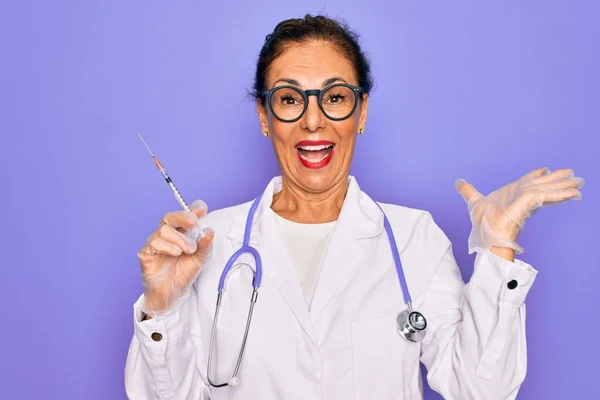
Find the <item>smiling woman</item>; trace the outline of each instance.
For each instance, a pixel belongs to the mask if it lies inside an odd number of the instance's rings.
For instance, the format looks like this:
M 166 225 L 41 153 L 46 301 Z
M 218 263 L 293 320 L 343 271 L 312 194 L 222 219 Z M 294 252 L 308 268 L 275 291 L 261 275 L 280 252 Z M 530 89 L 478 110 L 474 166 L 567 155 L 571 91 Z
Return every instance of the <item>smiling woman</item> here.
M 144 293 L 135 304 L 135 328 L 126 365 L 126 388 L 130 399 L 376 399 L 422 399 L 421 362 L 427 367 L 429 385 L 448 399 L 515 399 L 526 374 L 527 363 L 524 302 L 538 271 L 514 257 L 524 250 L 515 242 L 525 222 L 540 206 L 580 198 L 583 181 L 569 169 L 554 171 L 540 168 L 484 197 L 465 181 L 457 181 L 456 188 L 465 199 L 473 227 L 469 241 L 470 252 L 478 252 L 471 281 L 465 285 L 453 255 L 451 243 L 426 211 L 375 201 L 361 190 L 355 178 L 349 175 L 357 136 L 365 130 L 372 79 L 369 64 L 354 33 L 347 26 L 321 15 L 282 21 L 266 39 L 258 59 L 254 89 L 256 107 L 262 130 L 273 145 L 281 172 L 253 201 L 209 213 L 203 201 L 192 203 L 191 212 L 168 212 L 139 253 L 143 274 Z
M 283 180 L 287 182 L 282 192 L 274 202 L 275 209 L 280 203 L 293 203 L 292 207 L 299 207 L 295 215 L 285 214 L 286 218 L 299 222 L 314 221 L 315 211 L 325 205 L 319 200 L 333 197 L 344 198 L 357 133 L 364 130 L 367 118 L 368 94 L 372 86 L 369 64 L 359 46 L 355 36 L 347 29 L 324 18 L 317 17 L 306 21 L 298 20 L 285 21 L 278 25 L 260 54 L 255 82 L 255 94 L 257 98 L 257 108 L 263 132 L 271 136 L 281 169 Z M 296 202 L 297 194 L 310 193 L 313 197 L 310 202 Z M 337 213 L 333 210 L 328 220 L 334 220 Z M 328 146 L 324 150 L 313 146 Z
M 272 203 L 273 209 L 285 218 L 297 222 L 326 222 L 336 220 L 339 213 L 339 206 L 344 198 L 357 134 L 366 124 L 368 101 L 367 92 L 358 86 L 359 77 L 352 63 L 332 44 L 324 40 L 316 38 L 291 46 L 268 66 L 265 82 L 267 88 L 256 104 L 262 128 L 271 137 L 285 184 Z M 323 217 L 321 221 L 315 220 L 316 215 Z M 338 198 L 337 202 L 331 203 L 331 198 Z M 265 97 L 269 107 L 264 107 Z

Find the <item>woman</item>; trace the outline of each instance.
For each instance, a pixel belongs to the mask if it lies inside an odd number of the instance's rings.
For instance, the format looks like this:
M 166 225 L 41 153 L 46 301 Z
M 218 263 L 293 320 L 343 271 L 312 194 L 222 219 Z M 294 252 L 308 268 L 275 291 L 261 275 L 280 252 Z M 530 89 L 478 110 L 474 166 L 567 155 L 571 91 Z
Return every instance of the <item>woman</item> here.
M 427 212 L 373 201 L 349 174 L 356 137 L 365 130 L 371 78 L 368 62 L 357 43 L 356 37 L 345 27 L 323 16 L 282 21 L 266 39 L 259 57 L 254 88 L 263 135 L 272 141 L 281 172 L 254 201 L 209 213 L 201 200 L 192 204 L 192 212 L 169 212 L 139 252 L 145 289 L 135 307 L 134 333 L 126 365 L 126 388 L 130 399 L 422 399 L 420 361 L 427 367 L 429 385 L 447 399 L 514 399 L 526 374 L 525 298 L 538 271 L 513 256 L 523 251 L 515 241 L 526 219 L 540 206 L 578 198 L 583 181 L 570 170 L 536 170 L 485 197 L 464 181 L 457 181 L 457 189 L 466 200 L 473 225 L 468 249 L 477 253 L 474 273 L 468 285 L 462 281 L 449 241 Z M 252 285 L 257 262 L 250 253 L 243 254 L 228 273 L 216 331 L 212 332 L 220 276 L 229 259 L 246 241 L 257 250 L 263 273 L 257 300 Z M 412 308 L 426 317 L 426 322 L 412 314 L 413 332 L 406 332 L 397 314 L 407 310 L 408 293 L 412 299 Z M 256 299 L 241 365 L 237 368 L 251 300 Z M 406 286 L 400 284 L 392 246 L 397 245 Z

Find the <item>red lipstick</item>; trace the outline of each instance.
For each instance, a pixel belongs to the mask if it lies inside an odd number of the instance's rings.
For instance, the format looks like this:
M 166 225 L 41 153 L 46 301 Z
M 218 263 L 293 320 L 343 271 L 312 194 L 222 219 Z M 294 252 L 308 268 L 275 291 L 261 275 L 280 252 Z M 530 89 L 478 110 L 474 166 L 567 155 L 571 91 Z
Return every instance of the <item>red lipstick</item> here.
M 333 142 L 322 140 L 315 141 L 305 140 L 297 143 L 296 147 L 298 158 L 303 166 L 310 169 L 319 169 L 328 165 L 333 158 L 335 145 Z

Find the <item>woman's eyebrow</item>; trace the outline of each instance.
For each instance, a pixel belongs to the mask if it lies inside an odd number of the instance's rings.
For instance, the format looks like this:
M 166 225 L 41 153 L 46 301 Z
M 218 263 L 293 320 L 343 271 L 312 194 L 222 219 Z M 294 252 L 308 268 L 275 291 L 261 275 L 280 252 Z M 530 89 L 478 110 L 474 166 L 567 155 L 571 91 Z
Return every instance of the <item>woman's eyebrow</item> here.
M 301 87 L 301 85 L 297 80 L 289 78 L 278 78 L 273 84 L 274 87 L 278 82 L 283 82 L 294 86 Z M 334 83 L 340 81 L 344 83 L 348 82 L 344 79 L 340 77 L 333 77 L 327 79 L 322 83 L 322 87 L 325 87 Z

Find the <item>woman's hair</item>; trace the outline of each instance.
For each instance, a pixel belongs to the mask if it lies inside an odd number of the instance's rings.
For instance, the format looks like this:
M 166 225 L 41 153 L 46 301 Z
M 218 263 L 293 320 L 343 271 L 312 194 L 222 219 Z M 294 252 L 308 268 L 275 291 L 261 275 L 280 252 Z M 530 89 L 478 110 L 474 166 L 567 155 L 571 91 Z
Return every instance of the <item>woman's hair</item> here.
M 365 93 L 369 93 L 373 85 L 369 60 L 359 45 L 358 34 L 352 31 L 346 24 L 321 15 L 315 16 L 307 15 L 303 18 L 299 18 L 284 20 L 277 25 L 272 33 L 266 36 L 265 41 L 258 57 L 252 94 L 257 99 L 262 98 L 261 93 L 266 89 L 266 78 L 271 65 L 284 51 L 289 45 L 298 44 L 311 40 L 319 40 L 328 42 L 332 45 L 351 62 L 358 79 L 358 85 L 363 88 Z

